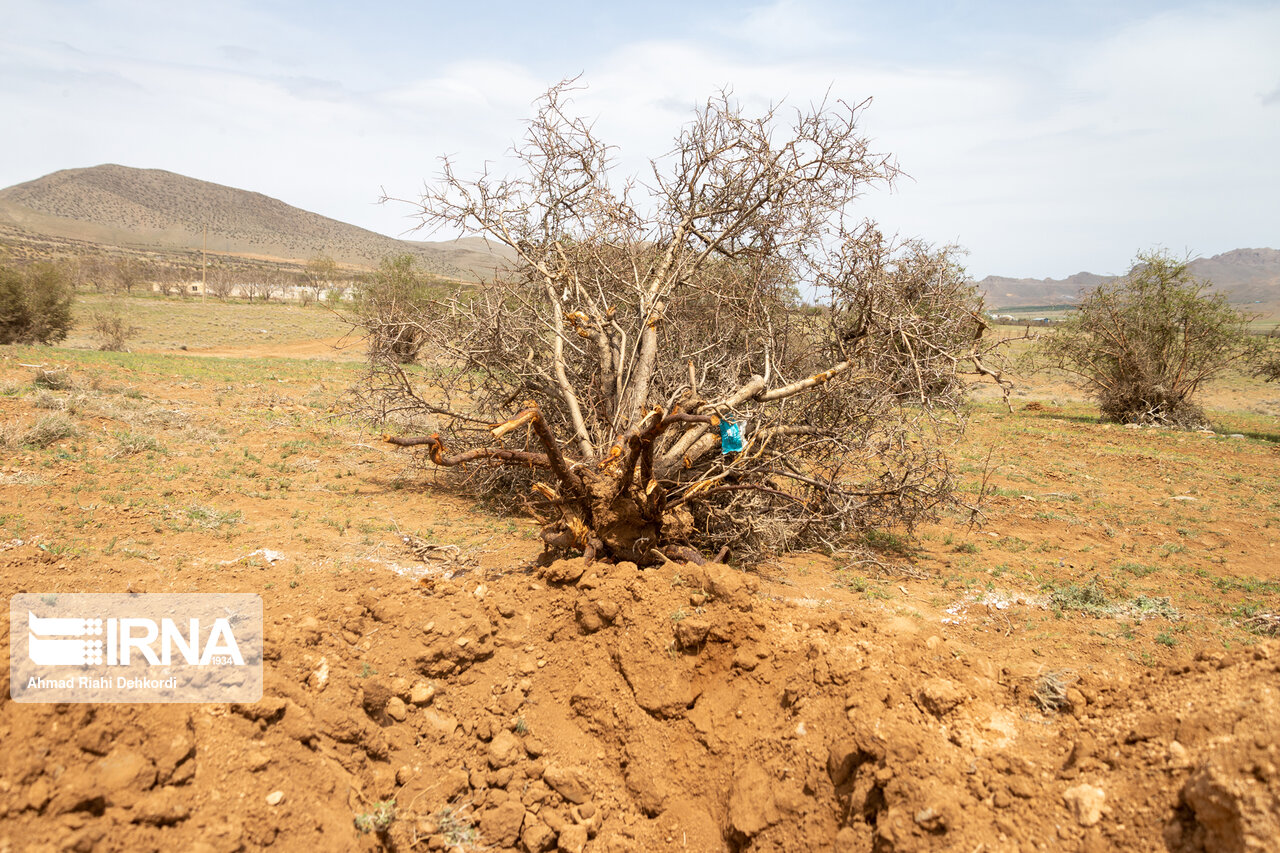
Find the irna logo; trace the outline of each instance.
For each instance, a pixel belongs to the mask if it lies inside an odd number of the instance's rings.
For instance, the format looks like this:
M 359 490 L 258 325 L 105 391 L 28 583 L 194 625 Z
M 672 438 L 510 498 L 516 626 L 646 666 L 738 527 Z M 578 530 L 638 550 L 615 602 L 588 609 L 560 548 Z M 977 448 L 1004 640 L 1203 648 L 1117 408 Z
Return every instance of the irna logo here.
M 207 631 L 202 632 L 199 619 L 186 620 L 185 632 L 173 618 L 161 618 L 158 623 L 150 618 L 110 618 L 40 617 L 28 611 L 28 655 L 33 663 L 43 666 L 69 666 L 102 665 L 113 666 L 132 666 L 137 655 L 148 664 L 170 666 L 177 656 L 188 665 L 201 666 L 233 664 L 244 667 L 245 663 L 228 618 L 215 618 Z
M 228 593 L 139 594 L 21 593 L 10 598 L 10 696 L 16 702 L 256 702 L 262 695 L 264 641 L 261 597 L 254 594 Z

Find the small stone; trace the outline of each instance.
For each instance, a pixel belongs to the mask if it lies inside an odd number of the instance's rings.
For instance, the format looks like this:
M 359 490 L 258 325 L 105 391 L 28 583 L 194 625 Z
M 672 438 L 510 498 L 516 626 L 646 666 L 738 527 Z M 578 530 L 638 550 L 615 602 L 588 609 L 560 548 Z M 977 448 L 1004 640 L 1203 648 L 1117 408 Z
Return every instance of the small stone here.
M 397 696 L 403 699 L 408 698 L 410 687 L 409 681 L 403 677 L 396 677 L 391 680 L 390 688 L 393 695 Z
M 1063 794 L 1063 799 L 1077 821 L 1081 826 L 1088 827 L 1094 826 L 1100 821 L 1102 809 L 1107 795 L 1103 789 L 1086 784 L 1081 784 L 1066 790 Z
M 265 799 L 267 804 L 271 806 L 277 806 L 283 801 L 285 796 L 283 790 L 277 790 L 267 795 Z
M 563 853 L 582 853 L 588 841 L 588 831 L 586 826 L 580 825 L 566 826 L 561 832 L 558 839 L 558 852 Z
M 111 793 L 125 788 L 147 790 L 153 785 L 156 777 L 155 770 L 143 755 L 122 749 L 114 751 L 96 764 L 97 774 L 97 785 L 102 791 Z
M 47 779 L 42 776 L 32 783 L 27 792 L 27 804 L 29 808 L 38 811 L 44 808 L 51 798 L 51 788 Z
M 159 827 L 177 824 L 188 819 L 191 813 L 191 808 L 185 797 L 173 788 L 164 788 L 152 792 L 142 799 L 130 812 L 130 822 Z
M 954 682 L 940 678 L 928 679 L 921 687 L 918 696 L 921 706 L 936 716 L 941 717 L 965 701 L 966 697 L 962 688 Z
M 517 736 L 506 730 L 502 730 L 493 737 L 488 748 L 488 764 L 495 769 L 508 767 L 516 763 L 522 756 L 524 750 L 520 740 Z
M 434 685 L 427 682 L 417 682 L 410 688 L 409 700 L 411 704 L 418 706 L 424 706 L 430 704 L 433 700 L 435 693 Z
M 374 678 L 370 678 L 361 686 L 361 704 L 366 713 L 372 718 L 379 721 L 380 715 L 384 713 L 392 696 L 389 688 L 386 683 Z
M 550 827 L 531 812 L 526 812 L 523 825 L 523 830 L 520 837 L 525 849 L 537 853 L 550 850 L 556 845 L 556 835 Z
M 321 628 L 319 620 L 313 616 L 307 616 L 299 620 L 296 627 L 301 637 L 303 643 L 307 645 L 314 645 L 319 641 L 321 633 Z
M 437 778 L 435 785 L 435 791 L 440 797 L 442 802 L 451 802 L 468 793 L 470 788 L 470 778 L 466 770 L 457 768 L 446 772 Z
M 250 772 L 258 772 L 266 768 L 269 764 L 271 760 L 269 754 L 262 750 L 252 749 L 246 755 L 246 764 Z
M 580 804 L 587 802 L 590 797 L 590 792 L 581 771 L 571 768 L 563 768 L 553 764 L 544 770 L 542 777 L 546 784 L 571 803 Z
M 488 842 L 501 847 L 511 847 L 517 842 L 525 815 L 525 809 L 519 801 L 509 800 L 483 812 L 479 819 L 480 836 Z
M 696 649 L 701 647 L 706 641 L 711 629 L 710 622 L 699 619 L 687 618 L 675 623 L 674 630 L 676 642 L 681 649 Z
M 397 696 L 393 696 L 387 703 L 385 707 L 385 711 L 387 715 L 398 722 L 403 722 L 407 717 L 407 708 L 404 702 Z
M 458 722 L 456 718 L 438 712 L 433 709 L 424 709 L 421 713 L 421 719 L 424 724 L 423 728 L 434 735 L 438 739 L 444 739 L 453 734 L 458 729 Z
M 516 610 L 514 606 L 508 601 L 504 601 L 497 604 L 497 609 L 500 615 L 504 618 L 510 618 L 514 617 Z
M 1190 756 L 1187 750 L 1182 744 L 1177 741 L 1172 741 L 1169 746 L 1168 750 L 1170 767 L 1174 769 L 1184 769 L 1191 766 L 1191 761 Z
M 403 787 L 413 778 L 415 774 L 412 768 L 407 765 L 402 765 L 396 772 L 396 780 L 397 784 Z
M 574 583 L 584 574 L 586 567 L 585 560 L 581 557 L 576 558 L 556 560 L 546 569 L 545 578 L 551 583 Z
M 575 613 L 577 622 L 583 632 L 587 634 L 592 634 L 602 629 L 606 623 L 600 612 L 599 608 L 595 602 L 581 600 L 576 604 Z
M 1017 797 L 1024 799 L 1032 799 L 1036 792 L 1033 784 L 1026 776 L 1014 776 L 1009 779 L 1008 785 L 1010 793 Z

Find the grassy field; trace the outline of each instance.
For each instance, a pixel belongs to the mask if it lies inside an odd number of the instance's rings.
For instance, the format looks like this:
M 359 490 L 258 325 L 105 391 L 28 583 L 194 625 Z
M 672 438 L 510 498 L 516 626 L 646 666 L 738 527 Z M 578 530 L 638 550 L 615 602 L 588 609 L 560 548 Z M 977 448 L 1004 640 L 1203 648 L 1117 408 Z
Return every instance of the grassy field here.
M 305 307 L 292 304 L 231 301 L 223 302 L 211 297 L 183 299 L 142 296 L 121 298 L 83 293 L 78 299 L 75 313 L 76 323 L 64 346 L 74 349 L 97 349 L 99 342 L 92 329 L 92 316 L 99 311 L 117 311 L 139 330 L 128 341 L 129 349 L 140 351 L 170 351 L 242 348 L 339 339 L 349 328 L 334 311 L 316 303 Z

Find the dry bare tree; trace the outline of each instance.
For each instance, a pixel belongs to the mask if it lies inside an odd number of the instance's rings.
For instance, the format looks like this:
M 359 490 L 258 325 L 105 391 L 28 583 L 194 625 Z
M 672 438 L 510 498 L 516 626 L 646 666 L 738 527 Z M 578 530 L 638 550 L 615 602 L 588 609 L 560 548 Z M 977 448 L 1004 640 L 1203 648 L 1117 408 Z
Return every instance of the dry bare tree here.
M 337 263 L 327 255 L 319 254 L 308 260 L 302 272 L 300 291 L 310 291 L 311 299 L 306 301 L 318 301 L 324 292 L 331 287 L 338 274 Z
M 281 295 L 284 291 L 284 278 L 280 270 L 271 266 L 253 266 L 241 272 L 242 280 L 241 288 L 250 302 L 255 301 L 269 302 L 274 295 Z
M 216 260 L 209 264 L 206 270 L 206 288 L 208 293 L 224 301 L 236 294 L 237 285 L 232 268 L 220 261 Z
M 367 415 L 431 435 L 387 438 L 396 445 L 425 448 L 435 466 L 463 470 L 473 485 L 494 495 L 528 495 L 549 549 L 644 564 L 731 548 L 752 552 L 839 544 L 871 526 L 915 524 L 952 498 L 953 483 L 942 442 L 959 426 L 967 372 L 999 376 L 982 361 L 991 346 L 977 293 L 950 251 L 912 242 L 896 248 L 870 223 L 852 220 L 851 205 L 869 187 L 890 182 L 899 171 L 888 157 L 873 153 L 857 122 L 866 105 L 824 104 L 796 113 L 785 129 L 779 109 L 748 118 L 726 92 L 710 99 L 680 133 L 671 153 L 653 162 L 650 180 L 615 182 L 609 151 L 586 121 L 568 112 L 572 80 L 549 89 L 516 149 L 514 174 L 463 179 L 444 158 L 441 178 L 418 202 L 423 226 L 482 235 L 513 250 L 517 260 L 498 280 L 396 314 L 423 341 L 424 366 L 406 366 L 379 349 L 358 398 Z M 823 295 L 819 307 L 802 304 L 801 286 Z

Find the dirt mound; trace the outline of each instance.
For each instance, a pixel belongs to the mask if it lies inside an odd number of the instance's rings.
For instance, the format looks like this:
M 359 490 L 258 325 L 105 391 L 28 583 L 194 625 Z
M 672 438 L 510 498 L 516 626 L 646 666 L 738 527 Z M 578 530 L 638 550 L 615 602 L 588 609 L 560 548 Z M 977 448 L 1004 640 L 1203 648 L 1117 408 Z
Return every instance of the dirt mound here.
M 252 705 L 161 706 L 17 705 L 0 706 L 2 849 L 241 850 L 277 845 L 318 850 L 376 849 L 661 850 L 975 850 L 1085 849 L 1264 850 L 1277 835 L 1280 809 L 1278 647 L 1272 642 L 1239 652 L 1204 655 L 1140 677 L 1085 675 L 1067 685 L 1024 663 L 1004 665 L 967 645 L 888 620 L 871 620 L 769 595 L 757 578 L 720 565 L 650 569 L 563 561 L 541 571 L 474 572 L 428 584 L 395 576 L 336 585 L 343 604 L 301 612 L 268 612 L 266 692 Z

